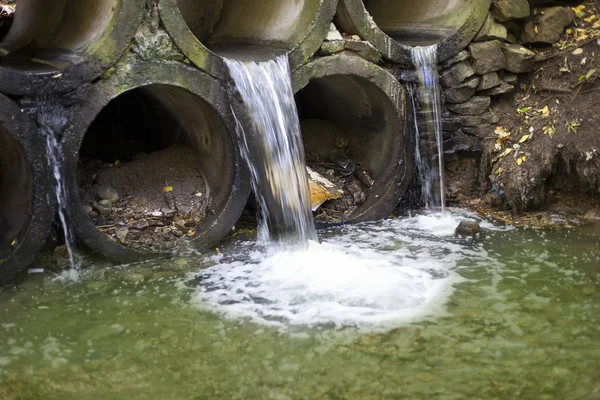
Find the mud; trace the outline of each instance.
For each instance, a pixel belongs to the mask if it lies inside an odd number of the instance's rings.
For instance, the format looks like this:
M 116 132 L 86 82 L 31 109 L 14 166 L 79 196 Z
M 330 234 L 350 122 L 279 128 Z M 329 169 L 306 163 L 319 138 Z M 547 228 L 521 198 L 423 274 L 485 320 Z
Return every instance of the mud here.
M 195 235 L 195 229 L 210 211 L 210 189 L 192 150 L 178 145 L 149 154 L 138 155 L 133 161 L 122 164 L 108 164 L 92 160 L 84 161 L 80 173 L 81 182 L 80 191 L 86 211 L 99 230 L 116 242 L 128 247 L 149 252 L 161 252 L 173 250 L 184 245 L 187 239 Z M 107 204 L 107 200 L 101 201 L 98 195 L 99 190 L 107 185 L 116 190 L 119 198 L 111 204 Z

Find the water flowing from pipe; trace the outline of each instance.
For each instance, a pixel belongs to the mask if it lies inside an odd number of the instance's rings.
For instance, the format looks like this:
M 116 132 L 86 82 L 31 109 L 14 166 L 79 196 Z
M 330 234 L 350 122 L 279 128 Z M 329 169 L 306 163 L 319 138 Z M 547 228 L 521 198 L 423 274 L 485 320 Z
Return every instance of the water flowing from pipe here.
M 236 92 L 244 106 L 253 132 L 244 132 L 242 121 L 246 116 L 236 115 L 238 134 L 240 138 L 242 156 L 247 160 L 251 171 L 254 191 L 260 209 L 259 228 L 259 240 L 275 243 L 289 249 L 307 248 L 310 240 L 317 240 L 312 214 L 309 187 L 299 120 L 292 89 L 288 59 L 285 54 L 271 60 L 258 62 L 233 60 L 226 60 L 234 83 Z
M 444 212 L 445 204 L 444 177 L 443 148 L 441 117 L 441 101 L 437 63 L 437 45 L 421 47 L 411 47 L 412 57 L 419 83 L 410 88 L 412 93 L 413 109 L 415 114 L 416 150 L 416 160 L 422 187 L 422 198 L 427 208 L 436 208 Z
M 54 110 L 47 109 L 44 101 L 42 101 L 38 121 L 40 125 L 40 130 L 46 141 L 47 155 L 47 164 L 51 171 L 55 181 L 55 194 L 58 206 L 58 211 L 59 221 L 63 231 L 66 246 L 69 258 L 70 266 L 75 270 L 80 266 L 75 262 L 74 251 L 74 239 L 67 222 L 66 216 L 67 200 L 66 190 L 62 173 L 63 163 L 63 154 L 62 143 L 56 136 L 55 132 L 61 129 L 66 123 L 66 119 Z

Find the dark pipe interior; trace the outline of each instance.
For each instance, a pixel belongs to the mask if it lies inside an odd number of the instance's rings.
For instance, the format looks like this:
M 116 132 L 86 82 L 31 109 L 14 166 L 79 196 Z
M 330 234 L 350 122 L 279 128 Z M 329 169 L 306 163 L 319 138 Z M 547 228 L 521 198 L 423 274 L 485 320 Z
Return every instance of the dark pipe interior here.
M 337 150 L 335 143 L 337 138 L 341 136 L 348 140 L 348 151 L 354 162 L 367 171 L 375 181 L 375 185 L 367 191 L 367 200 L 356 211 L 357 213 L 377 203 L 385 190 L 383 184 L 390 181 L 394 169 L 390 167 L 394 162 L 394 142 L 401 133 L 395 110 L 388 96 L 378 87 L 365 78 L 346 75 L 334 75 L 315 79 L 295 95 L 301 121 L 303 137 L 307 159 L 313 152 L 326 154 Z
M 233 143 L 228 131 L 217 113 L 206 101 L 184 89 L 166 85 L 150 85 L 126 92 L 117 97 L 104 107 L 90 126 L 84 138 L 80 151 L 80 160 L 92 159 L 110 163 L 117 161 L 124 163 L 131 161 L 138 155 L 163 150 L 175 144 L 192 148 L 196 154 L 199 167 L 206 178 L 211 189 L 211 200 L 216 212 L 229 196 L 235 172 L 233 159 L 234 151 Z M 160 171 L 147 171 L 151 174 L 160 175 Z
M 473 3 L 480 0 L 423 0 L 419 1 L 407 0 L 364 0 L 365 7 L 379 28 L 389 36 L 406 45 L 428 45 L 436 43 L 454 34 L 466 21 L 473 6 Z
M 178 0 L 178 5 L 184 19 L 197 39 L 214 51 L 226 54 L 230 52 L 237 51 L 248 45 L 265 46 L 287 50 L 291 49 L 302 40 L 311 26 L 313 21 L 317 16 L 320 0 L 207 0 L 203 1 L 191 0 Z
M 19 237 L 31 216 L 33 193 L 33 185 L 31 172 L 24 153 L 17 141 L 12 137 L 4 126 L 0 125 L 0 259 L 5 259 L 11 251 L 12 243 L 18 243 Z
M 82 49 L 104 33 L 118 13 L 121 6 L 121 0 L 18 0 L 13 22 L 8 32 L 0 42 L 0 66 L 31 72 L 46 72 L 59 71 L 67 68 L 72 65 L 74 53 Z

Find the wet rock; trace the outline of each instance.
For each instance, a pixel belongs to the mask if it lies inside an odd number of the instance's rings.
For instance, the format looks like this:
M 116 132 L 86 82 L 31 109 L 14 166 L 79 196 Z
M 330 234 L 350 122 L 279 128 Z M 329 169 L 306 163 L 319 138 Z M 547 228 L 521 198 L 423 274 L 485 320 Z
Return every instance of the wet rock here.
M 505 70 L 518 74 L 532 71 L 534 67 L 535 53 L 528 49 L 520 45 L 514 44 L 505 44 L 502 48 L 506 61 Z
M 475 71 L 472 65 L 468 61 L 464 61 L 453 65 L 449 68 L 442 72 L 440 80 L 441 84 L 446 87 L 453 87 L 457 86 L 475 74 Z
M 463 50 L 448 60 L 441 64 L 440 65 L 441 69 L 446 69 L 455 64 L 468 60 L 469 56 L 469 53 L 465 50 Z
M 444 142 L 444 154 L 450 155 L 459 152 L 482 153 L 482 143 L 480 139 L 472 136 L 466 135 L 461 129 L 451 135 L 450 139 Z
M 445 102 L 449 104 L 454 104 L 463 103 L 475 94 L 476 87 L 479 85 L 480 78 L 477 76 L 473 76 L 458 86 L 447 89 L 444 93 L 445 98 Z
M 112 203 L 116 202 L 119 198 L 119 194 L 117 190 L 107 184 L 102 184 L 97 186 L 96 190 L 96 194 L 98 198 L 102 201 L 102 200 L 106 200 Z
M 478 91 L 490 89 L 494 87 L 499 86 L 502 84 L 502 80 L 498 76 L 497 72 L 489 72 L 491 73 L 484 74 L 481 78 L 480 82 L 477 88 Z
M 491 103 L 491 98 L 486 96 L 473 96 L 466 102 L 459 104 L 452 104 L 447 106 L 448 110 L 460 115 L 476 116 L 484 114 L 488 109 Z
M 511 93 L 515 91 L 515 87 L 513 85 L 505 83 L 502 83 L 501 85 L 491 89 L 486 90 L 479 92 L 483 95 L 491 96 L 495 96 L 507 94 Z
M 459 117 L 447 116 L 449 117 L 444 117 L 442 120 L 442 131 L 445 132 L 454 132 L 461 128 L 463 125 L 461 120 Z
M 129 274 L 124 277 L 124 280 L 130 282 L 139 282 L 144 280 L 145 278 L 145 276 L 139 273 L 131 273 L 133 274 Z
M 507 31 L 506 27 L 501 24 L 497 23 L 492 13 L 489 13 L 484 24 L 480 30 L 475 37 L 474 41 L 479 42 L 477 41 L 498 40 L 505 41 L 507 38 Z
M 505 72 L 502 77 L 502 80 L 507 83 L 515 85 L 518 81 L 518 75 L 514 73 L 509 72 Z
M 519 19 L 528 17 L 530 13 L 530 8 L 529 4 L 527 0 L 494 0 L 493 3 L 492 12 L 494 16 L 497 20 L 502 22 L 511 20 L 515 19 Z
M 600 222 L 600 210 L 596 210 L 592 209 L 593 210 L 589 210 L 584 216 L 584 220 L 588 222 Z
M 93 208 L 92 207 L 88 205 L 84 205 L 83 208 L 83 212 L 84 210 L 85 214 L 89 214 L 93 212 Z
M 493 137 L 493 131 L 494 131 L 490 125 L 477 125 L 472 127 L 468 127 L 466 126 L 462 128 L 463 132 L 469 135 L 477 137 L 482 139 L 486 139 L 492 137 Z
M 97 210 L 101 215 L 109 215 L 112 210 L 112 203 L 108 200 L 101 200 L 93 203 L 93 208 Z
M 478 234 L 481 230 L 480 225 L 476 221 L 470 220 L 462 220 L 458 226 L 455 231 L 455 235 L 458 236 L 472 237 Z
M 523 30 L 521 38 L 523 43 L 540 43 L 553 44 L 559 41 L 564 28 L 573 22 L 575 16 L 573 11 L 565 7 L 552 7 L 539 9 L 539 17 L 526 23 Z
M 464 127 L 473 127 L 483 125 L 490 125 L 492 122 L 492 113 L 484 113 L 483 115 L 477 116 L 460 116 L 461 121 Z
M 472 64 L 477 74 L 482 75 L 494 71 L 502 70 L 505 66 L 506 62 L 504 54 L 501 49 L 502 45 L 500 41 L 496 40 L 491 41 L 471 44 L 468 49 L 470 55 L 472 59 Z

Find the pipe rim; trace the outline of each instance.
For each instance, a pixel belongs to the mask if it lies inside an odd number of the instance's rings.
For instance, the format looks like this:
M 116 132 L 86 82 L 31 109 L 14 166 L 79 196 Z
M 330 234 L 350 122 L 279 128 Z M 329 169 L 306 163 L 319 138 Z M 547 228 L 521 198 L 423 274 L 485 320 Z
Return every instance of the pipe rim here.
M 395 112 L 389 124 L 395 124 L 394 132 L 399 133 L 393 136 L 392 151 L 393 160 L 398 164 L 390 166 L 390 176 L 394 178 L 388 183 L 384 193 L 379 195 L 377 202 L 356 214 L 351 215 L 344 223 L 353 223 L 383 219 L 389 215 L 395 208 L 408 188 L 414 169 L 414 141 L 407 124 L 409 119 L 406 93 L 402 86 L 391 73 L 353 53 L 343 52 L 328 56 L 318 58 L 298 68 L 292 75 L 293 92 L 297 94 L 309 85 L 312 80 L 340 75 L 356 77 L 366 80 L 381 91 L 387 97 Z
M 407 66 L 412 65 L 411 46 L 401 43 L 390 36 L 379 27 L 365 7 L 363 0 L 340 0 L 340 14 L 347 13 L 353 26 L 343 27 L 348 30 L 353 30 L 376 47 L 386 59 Z M 491 0 L 474 0 L 475 5 L 463 25 L 453 34 L 438 42 L 438 61 L 443 62 L 453 57 L 466 47 L 475 37 L 487 18 L 491 4 Z
M 44 142 L 39 140 L 39 132 L 36 125 L 23 111 L 18 105 L 8 98 L 0 94 L 0 123 L 18 144 L 23 152 L 31 173 L 32 189 L 31 215 L 19 234 L 19 238 L 11 255 L 0 263 L 0 284 L 8 282 L 32 263 L 36 255 L 49 235 L 54 216 L 56 201 L 51 192 L 50 176 L 47 171 L 45 154 L 46 150 Z
M 180 10 L 177 0 L 158 0 L 158 7 L 164 26 L 175 44 L 192 63 L 202 70 L 219 79 L 229 79 L 229 73 L 224 61 L 225 57 L 211 50 L 196 37 L 186 22 Z M 316 16 L 306 34 L 291 48 L 285 51 L 289 56 L 290 67 L 292 71 L 308 61 L 310 57 L 316 53 L 327 35 L 331 23 L 337 8 L 338 0 L 319 0 L 319 5 Z
M 98 114 L 112 100 L 126 92 L 152 85 L 164 85 L 182 89 L 188 91 L 208 104 L 222 123 L 231 138 L 234 175 L 226 200 L 220 211 L 212 217 L 212 223 L 196 233 L 197 237 L 192 239 L 192 243 L 201 248 L 213 245 L 223 238 L 235 224 L 241 215 L 250 195 L 249 172 L 239 153 L 234 119 L 227 101 L 225 89 L 212 77 L 192 67 L 176 62 L 146 62 L 129 64 L 110 78 L 91 88 L 86 88 L 80 93 L 75 94 L 76 98 L 82 96 L 88 100 L 77 106 L 71 115 L 70 125 L 65 132 L 66 172 L 66 186 L 69 205 L 67 215 L 73 232 L 82 243 L 94 251 L 116 262 L 127 263 L 164 255 L 160 253 L 151 253 L 124 246 L 108 238 L 98 230 L 85 212 L 79 193 L 77 178 L 79 152 L 88 129 Z M 200 90 L 203 85 L 210 88 L 207 93 Z
M 129 46 L 141 22 L 146 6 L 146 0 L 118 0 L 120 7 L 103 29 L 96 37 L 73 49 L 68 54 L 68 65 L 64 68 L 51 68 L 45 71 L 36 72 L 22 68 L 13 68 L 2 64 L 3 57 L 26 49 L 26 44 L 0 57 L 0 86 L 3 92 L 12 95 L 18 95 L 46 93 L 60 93 L 72 90 L 84 83 L 91 81 L 106 72 L 121 56 Z M 42 51 L 53 50 L 48 48 Z

